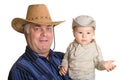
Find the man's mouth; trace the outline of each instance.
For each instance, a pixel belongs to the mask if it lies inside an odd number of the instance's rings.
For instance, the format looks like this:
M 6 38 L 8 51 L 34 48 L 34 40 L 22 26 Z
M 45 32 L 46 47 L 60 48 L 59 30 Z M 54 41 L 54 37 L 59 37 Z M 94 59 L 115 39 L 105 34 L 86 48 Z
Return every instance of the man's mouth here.
M 48 42 L 48 40 L 40 40 L 40 42 Z

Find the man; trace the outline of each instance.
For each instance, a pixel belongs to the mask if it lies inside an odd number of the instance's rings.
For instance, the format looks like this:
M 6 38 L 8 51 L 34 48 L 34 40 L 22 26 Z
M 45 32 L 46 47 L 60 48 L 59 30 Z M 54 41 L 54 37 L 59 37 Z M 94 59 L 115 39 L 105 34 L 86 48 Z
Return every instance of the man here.
M 24 34 L 26 38 L 27 44 L 27 46 L 25 52 L 16 62 L 11 69 L 8 78 L 8 80 L 68 80 L 68 75 L 64 76 L 60 76 L 59 72 L 59 68 L 58 67 L 60 64 L 64 55 L 63 53 L 59 52 L 54 52 L 54 51 L 50 49 L 50 47 L 52 43 L 54 35 L 54 26 L 55 26 L 63 22 L 64 21 L 59 21 L 53 22 L 51 19 L 47 6 L 43 4 L 38 4 L 34 5 L 30 5 L 28 8 L 26 19 L 18 18 L 13 19 L 12 22 L 12 26 L 16 31 Z

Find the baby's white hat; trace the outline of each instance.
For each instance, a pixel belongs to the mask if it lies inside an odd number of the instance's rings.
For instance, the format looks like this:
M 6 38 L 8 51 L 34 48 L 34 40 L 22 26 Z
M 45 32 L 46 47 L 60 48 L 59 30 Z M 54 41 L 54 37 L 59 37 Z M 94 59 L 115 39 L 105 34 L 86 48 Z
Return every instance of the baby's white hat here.
M 74 19 L 73 20 L 72 27 L 78 26 L 87 27 L 94 27 L 94 30 L 96 28 L 96 24 L 95 20 L 91 17 L 87 15 L 83 15 L 79 16 Z

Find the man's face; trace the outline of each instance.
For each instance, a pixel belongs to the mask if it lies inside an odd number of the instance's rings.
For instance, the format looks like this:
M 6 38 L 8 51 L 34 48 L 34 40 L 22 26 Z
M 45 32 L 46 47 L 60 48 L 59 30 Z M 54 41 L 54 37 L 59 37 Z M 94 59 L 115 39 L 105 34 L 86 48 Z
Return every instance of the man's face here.
M 39 54 L 43 54 L 47 53 L 47 55 L 49 51 L 53 40 L 53 35 L 54 37 L 53 32 L 53 26 L 49 25 L 42 25 L 34 24 L 30 24 L 29 31 L 29 32 L 26 37 L 28 44 L 32 50 L 38 53 Z

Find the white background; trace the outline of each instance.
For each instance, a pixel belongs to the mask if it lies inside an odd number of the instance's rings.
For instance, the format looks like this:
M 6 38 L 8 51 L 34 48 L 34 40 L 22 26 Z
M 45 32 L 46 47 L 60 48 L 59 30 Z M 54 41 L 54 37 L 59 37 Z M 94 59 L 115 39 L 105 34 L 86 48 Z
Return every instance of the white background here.
M 119 0 L 1 0 L 0 3 L 0 80 L 7 80 L 8 74 L 10 69 L 13 64 L 24 51 L 25 51 L 26 43 L 25 39 L 23 34 L 19 33 L 12 29 L 11 24 L 11 20 L 16 17 L 25 18 L 28 6 L 28 5 L 33 4 L 38 4 L 43 3 L 47 5 L 48 7 L 53 21 L 58 21 L 65 20 L 65 22 L 55 27 L 56 49 L 54 50 L 59 51 L 65 52 L 66 49 L 68 45 L 72 40 L 73 42 L 72 28 L 71 30 L 72 18 L 73 18 L 80 15 L 87 15 L 91 16 L 96 20 L 97 26 L 96 35 L 95 37 L 97 42 L 100 46 L 105 60 L 111 60 L 111 59 L 116 61 L 115 64 L 117 65 L 116 69 L 115 69 L 111 72 L 104 71 L 100 71 L 96 70 L 96 80 L 120 80 L 119 74 L 120 72 L 120 46 L 119 48 L 120 42 L 120 5 Z M 85 65 L 88 66 L 90 65 Z

